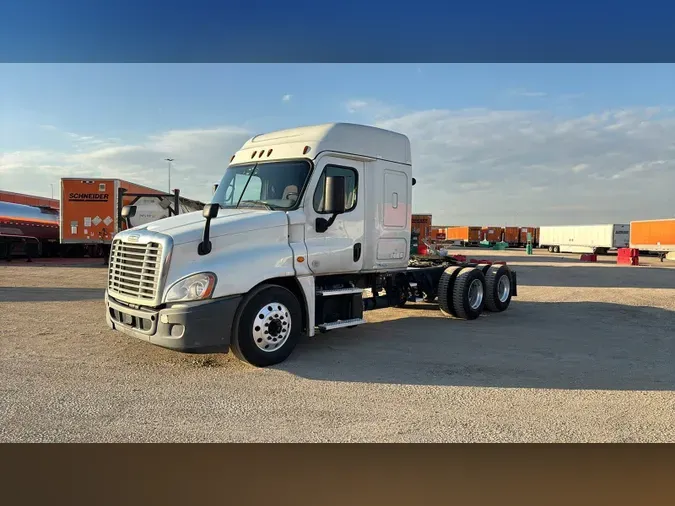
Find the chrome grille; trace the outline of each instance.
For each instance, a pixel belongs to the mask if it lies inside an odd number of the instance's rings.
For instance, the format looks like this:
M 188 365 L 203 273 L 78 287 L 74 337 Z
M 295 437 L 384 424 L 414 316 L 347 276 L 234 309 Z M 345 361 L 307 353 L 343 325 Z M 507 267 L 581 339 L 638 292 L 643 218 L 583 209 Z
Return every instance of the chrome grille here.
M 146 244 L 139 244 L 125 243 L 118 239 L 113 241 L 110 255 L 108 279 L 108 290 L 121 295 L 126 298 L 133 298 L 142 301 L 152 301 L 156 299 L 160 276 L 162 245 L 153 241 Z

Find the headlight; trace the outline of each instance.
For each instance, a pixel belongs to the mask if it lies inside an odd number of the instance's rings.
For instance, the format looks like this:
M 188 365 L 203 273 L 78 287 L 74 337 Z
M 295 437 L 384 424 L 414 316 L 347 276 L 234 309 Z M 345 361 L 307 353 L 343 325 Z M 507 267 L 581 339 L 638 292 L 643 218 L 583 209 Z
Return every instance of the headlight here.
M 187 301 L 200 300 L 209 298 L 212 294 L 216 283 L 216 276 L 212 273 L 200 273 L 189 276 L 178 281 L 171 286 L 167 293 L 166 302 Z

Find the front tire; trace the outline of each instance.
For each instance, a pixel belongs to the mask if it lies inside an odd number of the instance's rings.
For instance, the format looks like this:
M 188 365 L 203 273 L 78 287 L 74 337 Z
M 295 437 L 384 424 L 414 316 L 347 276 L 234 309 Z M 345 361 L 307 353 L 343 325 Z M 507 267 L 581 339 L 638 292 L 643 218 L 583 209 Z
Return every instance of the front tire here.
M 293 293 L 284 287 L 273 285 L 262 285 L 253 291 L 243 300 L 232 330 L 231 348 L 235 356 L 241 360 L 257 367 L 265 367 L 280 363 L 287 359 L 297 344 L 302 328 L 302 312 L 299 302 Z

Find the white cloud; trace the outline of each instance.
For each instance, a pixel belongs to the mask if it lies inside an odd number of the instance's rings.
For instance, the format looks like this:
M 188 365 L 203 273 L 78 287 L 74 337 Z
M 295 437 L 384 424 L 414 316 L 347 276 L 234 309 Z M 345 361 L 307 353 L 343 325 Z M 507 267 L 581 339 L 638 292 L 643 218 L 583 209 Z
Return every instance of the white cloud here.
M 377 120 L 382 120 L 391 117 L 399 112 L 396 108 L 377 100 L 373 99 L 351 99 L 344 103 L 344 106 L 349 114 L 358 114 L 365 117 L 373 118 Z
M 415 212 L 432 212 L 437 223 L 462 224 L 532 224 L 624 222 L 634 219 L 663 217 L 675 214 L 672 191 L 675 186 L 675 111 L 659 107 L 610 110 L 577 117 L 561 117 L 541 111 L 470 109 L 462 110 L 438 109 L 405 113 L 375 100 L 355 99 L 344 105 L 361 121 L 407 134 L 411 138 L 414 175 L 418 182 L 413 191 Z M 185 197 L 204 200 L 210 198 L 210 185 L 219 179 L 233 153 L 254 133 L 234 125 L 214 128 L 173 130 L 153 135 L 132 144 L 102 138 L 102 144 L 92 144 L 97 137 L 83 133 L 71 138 L 72 145 L 81 151 L 34 150 L 0 153 L 0 182 L 4 189 L 50 196 L 50 185 L 64 176 L 101 177 L 120 177 L 161 189 L 166 189 L 167 173 L 166 157 L 176 158 L 172 168 L 172 186 L 180 188 Z M 54 129 L 54 135 L 68 135 Z
M 208 129 L 174 130 L 151 136 L 137 144 L 110 143 L 102 146 L 90 143 L 83 148 L 81 142 L 92 141 L 85 136 L 73 137 L 75 151 L 19 151 L 0 154 L 0 178 L 3 187 L 13 191 L 50 196 L 50 183 L 57 183 L 61 177 L 77 176 L 90 177 L 114 177 L 129 180 L 162 190 L 167 189 L 167 164 L 165 158 L 170 157 L 175 159 L 172 166 L 172 187 L 180 188 L 182 194 L 189 198 L 205 200 L 210 199 L 210 185 L 219 180 L 232 155 L 252 134 L 244 129 L 230 126 Z
M 521 88 L 510 90 L 510 94 L 530 98 L 540 98 L 548 96 L 547 92 L 537 91 L 533 91 Z
M 282 101 L 285 102 L 290 102 L 293 96 L 294 95 L 289 94 L 285 94 L 284 96 L 283 94 Z
M 375 122 L 379 126 L 407 134 L 411 138 L 415 178 L 419 181 L 414 190 L 414 208 L 416 212 L 431 212 L 439 223 L 477 224 L 530 223 L 535 224 L 617 222 L 674 215 L 675 208 L 671 194 L 675 182 L 675 117 L 670 110 L 655 108 L 636 108 L 610 111 L 573 118 L 561 118 L 545 112 L 528 111 L 460 110 L 427 110 Z
M 350 100 L 346 102 L 345 106 L 350 113 L 354 113 L 364 109 L 368 107 L 369 103 L 366 101 L 353 99 L 355 100 Z

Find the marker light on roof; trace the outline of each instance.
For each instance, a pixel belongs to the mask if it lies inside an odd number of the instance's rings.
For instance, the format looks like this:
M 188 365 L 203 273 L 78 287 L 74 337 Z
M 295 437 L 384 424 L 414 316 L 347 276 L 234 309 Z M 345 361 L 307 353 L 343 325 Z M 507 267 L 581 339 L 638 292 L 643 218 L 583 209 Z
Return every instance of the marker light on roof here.
M 235 157 L 235 155 L 232 155 L 231 159 L 230 160 L 231 163 L 234 159 Z
M 307 154 L 310 150 L 310 146 L 305 146 L 303 152 L 303 154 Z
M 267 157 L 269 157 L 272 153 L 273 150 L 270 148 L 267 153 Z
M 251 156 L 251 158 L 252 160 L 255 156 L 257 152 L 258 151 L 254 151 Z
M 261 158 L 264 154 L 264 150 L 261 150 L 258 157 Z

